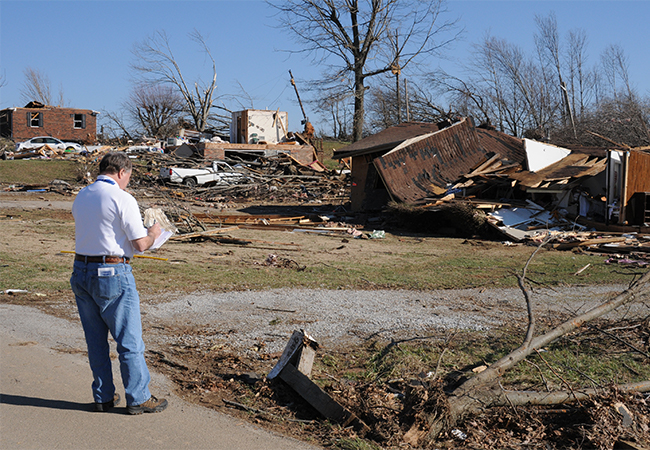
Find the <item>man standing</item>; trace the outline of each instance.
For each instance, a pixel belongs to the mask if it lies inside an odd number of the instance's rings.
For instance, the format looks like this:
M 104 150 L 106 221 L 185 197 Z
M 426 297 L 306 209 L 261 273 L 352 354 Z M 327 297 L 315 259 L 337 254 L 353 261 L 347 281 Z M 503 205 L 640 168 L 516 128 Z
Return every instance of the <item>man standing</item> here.
M 70 283 L 75 296 L 87 344 L 89 361 L 94 380 L 92 384 L 95 411 L 105 412 L 119 403 L 120 397 L 115 391 L 113 379 L 108 338 L 109 331 L 117 344 L 121 375 L 124 387 L 128 414 L 163 411 L 167 406 L 167 401 L 152 396 L 148 387 L 150 376 L 144 356 L 145 347 L 142 337 L 139 296 L 129 261 L 135 252 L 143 252 L 151 247 L 162 231 L 157 223 L 148 229 L 144 227 L 136 199 L 124 190 L 129 182 L 132 170 L 132 163 L 126 154 L 117 152 L 106 153 L 100 162 L 98 180 L 80 191 L 73 204 L 72 211 L 75 221 L 75 261 Z

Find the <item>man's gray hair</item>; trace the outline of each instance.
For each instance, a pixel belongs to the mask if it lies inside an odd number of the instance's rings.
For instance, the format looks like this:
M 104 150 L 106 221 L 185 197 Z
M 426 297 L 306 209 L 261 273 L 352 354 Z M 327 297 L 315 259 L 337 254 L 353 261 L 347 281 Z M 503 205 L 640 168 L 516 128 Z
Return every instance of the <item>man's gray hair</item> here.
M 126 172 L 130 172 L 132 169 L 132 163 L 127 154 L 120 152 L 108 152 L 101 160 L 99 166 L 99 174 L 118 174 L 123 168 Z

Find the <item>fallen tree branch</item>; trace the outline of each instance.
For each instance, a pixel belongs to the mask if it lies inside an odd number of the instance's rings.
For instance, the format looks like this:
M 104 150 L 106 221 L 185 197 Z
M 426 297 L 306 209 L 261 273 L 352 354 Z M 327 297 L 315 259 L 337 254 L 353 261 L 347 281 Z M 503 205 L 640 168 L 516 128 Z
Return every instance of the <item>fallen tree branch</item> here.
M 650 359 L 650 354 L 647 353 L 626 341 L 613 334 L 606 331 L 590 325 L 588 325 L 590 329 L 596 330 L 597 331 L 620 342 L 624 345 L 628 347 L 646 358 Z
M 511 392 L 505 393 L 497 387 L 499 378 L 508 370 L 523 360 L 533 352 L 549 344 L 558 338 L 582 326 L 586 323 L 631 302 L 641 300 L 649 296 L 650 271 L 649 271 L 614 298 L 599 305 L 586 312 L 566 321 L 543 335 L 525 341 L 522 345 L 497 361 L 488 368 L 466 381 L 453 391 L 446 399 L 446 414 L 441 411 L 428 414 L 426 422 L 420 424 L 421 431 L 417 432 L 414 428 L 408 433 L 417 434 L 419 444 L 432 445 L 443 430 L 453 425 L 464 415 L 481 411 L 487 408 L 497 406 L 539 404 L 558 404 L 570 401 L 579 401 L 597 393 L 596 389 L 586 389 L 573 392 L 568 391 L 546 392 Z M 622 390 L 641 392 L 650 391 L 650 380 L 621 386 L 617 387 Z
M 522 360 L 536 349 L 540 349 L 554 340 L 582 326 L 586 323 L 611 311 L 629 302 L 647 297 L 649 293 L 647 285 L 650 281 L 650 270 L 645 275 L 616 297 L 580 315 L 566 321 L 547 333 L 533 339 L 529 345 L 523 345 L 496 362 L 487 369 L 460 386 L 454 395 L 462 395 L 477 386 L 486 384 L 500 376 L 507 370 Z
M 506 391 L 505 395 L 508 397 L 508 401 L 518 405 L 552 405 L 576 401 L 585 400 L 592 396 L 596 395 L 603 390 L 591 388 L 571 391 L 536 392 L 524 391 Z M 616 386 L 617 389 L 623 392 L 650 392 L 650 381 L 639 382 Z M 492 406 L 507 406 L 505 399 L 502 405 L 496 404 Z
M 572 387 L 564 378 L 560 376 L 554 368 L 544 359 L 539 351 L 540 350 L 535 349 L 535 351 L 539 357 L 554 375 L 565 385 L 574 396 L 580 405 L 580 402 L 575 395 L 574 389 Z

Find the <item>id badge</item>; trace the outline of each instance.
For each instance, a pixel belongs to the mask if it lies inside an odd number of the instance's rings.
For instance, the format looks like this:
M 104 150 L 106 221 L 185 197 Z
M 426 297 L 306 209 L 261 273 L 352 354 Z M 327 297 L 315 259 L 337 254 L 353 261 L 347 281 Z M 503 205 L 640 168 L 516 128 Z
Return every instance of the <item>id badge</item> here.
M 103 268 L 98 268 L 98 276 L 101 277 L 109 277 L 115 275 L 115 268 L 111 267 L 101 267 Z

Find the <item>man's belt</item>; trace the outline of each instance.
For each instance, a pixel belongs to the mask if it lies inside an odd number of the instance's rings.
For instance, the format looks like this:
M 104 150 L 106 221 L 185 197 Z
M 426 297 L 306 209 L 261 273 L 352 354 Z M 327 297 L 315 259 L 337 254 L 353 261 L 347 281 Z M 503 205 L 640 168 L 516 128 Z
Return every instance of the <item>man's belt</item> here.
M 99 263 L 110 264 L 129 263 L 129 258 L 125 257 L 117 256 L 109 256 L 111 255 L 103 256 L 88 256 L 79 254 L 75 254 L 75 261 L 82 261 L 86 263 Z

